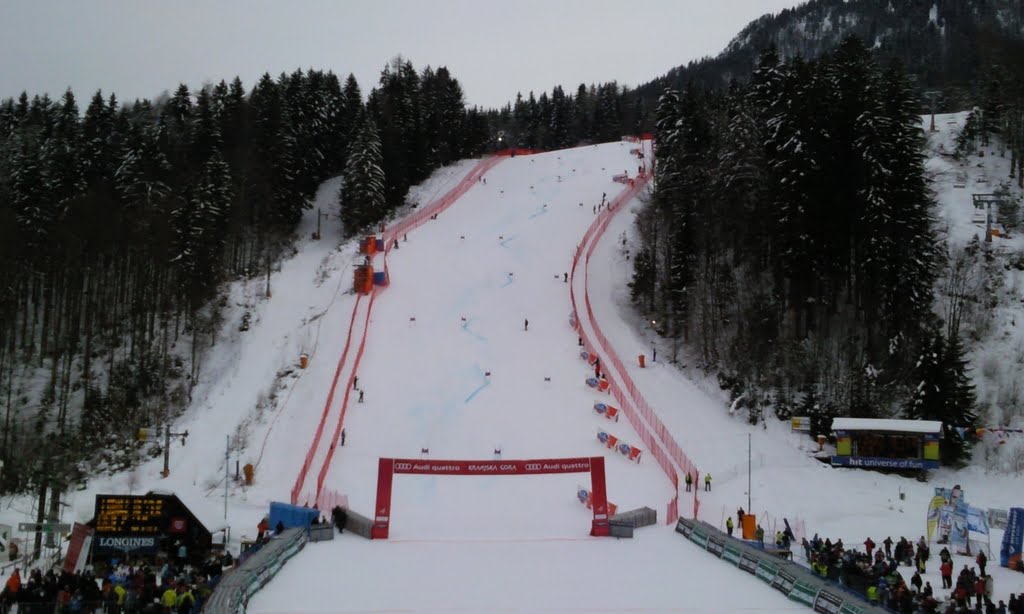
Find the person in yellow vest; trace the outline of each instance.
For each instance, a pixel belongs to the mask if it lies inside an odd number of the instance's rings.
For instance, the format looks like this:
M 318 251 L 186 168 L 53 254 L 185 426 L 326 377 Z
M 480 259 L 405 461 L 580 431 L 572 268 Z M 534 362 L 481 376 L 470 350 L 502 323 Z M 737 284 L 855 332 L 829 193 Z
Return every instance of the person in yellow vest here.
M 186 583 L 179 583 L 177 593 L 176 610 L 178 614 L 188 614 L 190 613 L 195 602 L 195 599 L 189 587 L 184 584 Z
M 732 536 L 732 534 L 734 526 L 733 521 L 731 516 L 729 516 L 726 520 L 726 526 L 727 532 L 729 536 Z
M 123 606 L 126 594 L 126 590 L 122 584 L 119 583 L 114 585 L 113 590 L 117 596 L 117 602 L 119 609 Z
M 711 473 L 707 473 L 704 480 L 705 484 L 705 491 L 711 492 L 711 482 L 712 478 L 710 474 Z
M 175 611 L 177 603 L 177 593 L 174 587 L 168 584 L 168 588 L 162 593 L 161 600 L 161 605 L 163 606 L 165 614 L 170 614 Z

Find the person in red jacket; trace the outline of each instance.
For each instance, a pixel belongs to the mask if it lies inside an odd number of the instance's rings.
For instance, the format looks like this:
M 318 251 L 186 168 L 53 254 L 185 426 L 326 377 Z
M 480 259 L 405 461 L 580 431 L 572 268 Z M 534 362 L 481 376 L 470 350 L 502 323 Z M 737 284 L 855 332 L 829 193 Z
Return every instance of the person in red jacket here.
M 867 555 L 869 558 L 872 556 L 872 552 L 875 546 L 875 544 L 869 536 L 864 543 L 866 550 Z
M 942 588 L 947 589 L 952 587 L 952 581 L 953 565 L 951 560 L 948 559 L 940 565 L 940 571 L 942 579 Z
M 974 583 L 974 591 L 976 598 L 976 606 L 979 610 L 982 604 L 982 600 L 984 596 L 985 588 L 985 583 L 984 576 L 979 576 Z

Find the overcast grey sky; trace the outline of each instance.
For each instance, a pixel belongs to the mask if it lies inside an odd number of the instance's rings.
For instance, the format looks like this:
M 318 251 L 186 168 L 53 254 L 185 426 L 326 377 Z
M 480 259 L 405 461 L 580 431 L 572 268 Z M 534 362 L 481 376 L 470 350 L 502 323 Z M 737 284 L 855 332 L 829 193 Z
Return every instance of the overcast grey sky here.
M 183 82 L 195 90 L 204 82 L 241 77 L 248 91 L 260 75 L 311 67 L 333 71 L 342 78 L 353 72 L 366 95 L 389 59 L 400 53 L 420 68 L 446 65 L 463 86 L 467 104 L 496 107 L 514 98 L 517 91 L 549 91 L 556 83 L 574 89 L 578 84 L 612 81 L 634 86 L 666 73 L 669 68 L 706 55 L 716 55 L 743 26 L 756 17 L 801 4 L 800 0 L 193 0 L 0 0 L 0 98 L 46 92 L 57 98 L 70 85 L 82 104 L 97 89 L 118 94 L 120 99 L 153 98 Z

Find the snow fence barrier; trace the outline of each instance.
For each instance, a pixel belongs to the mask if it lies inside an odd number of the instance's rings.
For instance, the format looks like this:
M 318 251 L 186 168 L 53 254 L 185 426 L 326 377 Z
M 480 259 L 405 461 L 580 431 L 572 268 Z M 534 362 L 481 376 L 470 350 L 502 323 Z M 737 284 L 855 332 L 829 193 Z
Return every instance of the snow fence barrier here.
M 461 179 L 459 183 L 440 198 L 394 225 L 383 234 L 384 274 L 390 280 L 386 257 L 396 239 L 421 225 L 449 207 L 479 181 L 484 174 L 508 156 L 530 152 L 509 150 L 481 160 Z M 344 369 L 352 341 L 352 331 L 360 311 L 362 295 L 358 295 L 350 319 L 344 349 L 338 363 L 321 419 L 296 481 L 291 492 L 291 503 L 298 504 L 315 455 L 321 444 L 328 416 L 340 376 Z M 373 304 L 378 294 L 385 286 L 375 286 L 365 307 L 365 321 L 354 361 L 346 387 L 339 416 L 324 461 L 317 474 L 316 488 L 313 501 L 319 501 L 323 488 L 323 483 L 330 466 L 343 426 L 353 380 L 364 352 Z
M 743 541 L 727 535 L 705 522 L 678 518 L 676 531 L 703 549 L 724 561 L 754 576 L 794 601 L 818 612 L 841 612 L 845 614 L 886 614 L 889 610 L 870 603 L 861 595 L 845 590 L 835 583 L 814 574 L 808 568 L 754 547 Z
M 278 573 L 285 563 L 305 546 L 309 538 L 307 530 L 298 528 L 286 530 L 274 538 L 237 568 L 226 573 L 220 581 L 204 607 L 204 612 L 212 614 L 244 614 L 249 599 Z
M 609 373 L 610 393 L 621 406 L 627 419 L 671 482 L 675 494 L 666 507 L 667 525 L 679 517 L 678 494 L 678 473 L 672 462 L 683 472 L 699 475 L 696 466 L 687 456 L 644 398 L 629 375 L 622 360 L 614 353 L 613 347 L 601 330 L 595 318 L 587 291 L 587 269 L 591 255 L 614 215 L 646 186 L 652 175 L 644 173 L 620 192 L 598 216 L 588 229 L 574 253 L 570 276 L 574 278 L 581 258 L 584 263 L 584 311 L 594 332 L 595 339 L 590 339 L 580 321 L 580 310 L 574 290 L 574 285 L 570 283 L 570 295 L 574 316 L 573 321 L 576 332 L 583 340 L 586 347 L 592 350 L 599 348 L 604 360 L 615 368 L 622 382 Z M 694 489 L 693 516 L 698 516 L 699 499 Z

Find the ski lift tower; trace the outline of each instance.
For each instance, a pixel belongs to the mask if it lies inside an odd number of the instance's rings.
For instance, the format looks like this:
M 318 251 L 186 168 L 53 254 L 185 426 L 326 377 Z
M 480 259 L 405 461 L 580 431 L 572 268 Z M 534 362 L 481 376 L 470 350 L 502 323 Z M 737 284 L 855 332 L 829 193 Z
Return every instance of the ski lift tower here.
M 937 90 L 924 91 L 922 95 L 930 100 L 930 111 L 931 115 L 929 132 L 936 132 L 935 118 L 937 99 L 941 96 L 942 92 Z
M 992 213 L 991 209 L 993 204 L 998 207 L 1002 200 L 999 195 L 990 193 L 986 194 L 977 194 L 972 194 L 972 198 L 975 209 L 984 209 L 986 212 L 986 224 L 985 243 L 991 243 L 992 239 Z

